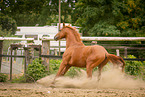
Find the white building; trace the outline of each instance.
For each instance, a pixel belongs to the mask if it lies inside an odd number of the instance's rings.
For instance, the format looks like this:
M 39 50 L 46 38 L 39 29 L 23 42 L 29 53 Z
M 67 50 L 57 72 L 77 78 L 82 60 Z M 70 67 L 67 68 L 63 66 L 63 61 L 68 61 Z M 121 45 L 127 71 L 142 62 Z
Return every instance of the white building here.
M 17 27 L 17 30 L 15 35 L 20 36 L 24 37 L 22 38 L 34 37 L 34 44 L 42 44 L 42 41 L 39 39 L 43 37 L 43 36 L 47 37 L 46 36 L 50 37 L 54 37 L 58 32 L 58 23 L 57 26 L 46 26 L 40 27 L 36 26 L 30 27 Z M 50 46 L 59 46 L 59 42 L 57 41 L 50 41 Z M 61 45 L 60 43 L 61 46 L 66 46 L 66 41 L 61 41 Z M 64 52 L 65 50 L 65 48 L 61 48 L 61 52 Z M 54 48 L 51 48 L 51 50 L 54 50 Z M 64 24 L 61 24 L 61 28 L 62 26 Z M 66 25 L 68 25 L 67 23 Z

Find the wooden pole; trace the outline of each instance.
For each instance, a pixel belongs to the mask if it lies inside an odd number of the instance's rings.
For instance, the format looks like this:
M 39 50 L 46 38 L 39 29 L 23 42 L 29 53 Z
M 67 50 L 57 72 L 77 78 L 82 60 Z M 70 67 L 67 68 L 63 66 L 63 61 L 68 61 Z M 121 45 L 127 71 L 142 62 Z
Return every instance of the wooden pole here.
M 57 49 L 54 49 L 54 55 L 57 56 Z
M 0 55 L 4 54 L 3 53 L 3 40 L 0 40 Z M 2 56 L 0 56 L 0 73 L 1 71 L 2 60 Z
M 39 58 L 41 58 L 41 46 L 39 46 Z
M 32 64 L 33 58 L 34 60 L 34 48 L 32 47 L 28 49 L 29 53 L 28 51 L 29 57 L 29 64 Z
M 59 0 L 59 27 L 60 29 L 61 17 L 61 0 Z
M 61 18 L 61 0 L 59 0 L 59 24 L 58 33 L 60 30 Z M 59 55 L 61 54 L 60 51 L 61 53 L 60 48 L 60 44 L 61 44 L 59 40 Z
M 61 54 L 61 48 L 60 50 L 61 41 L 59 41 L 59 57 Z
M 49 55 L 50 45 L 50 41 L 48 40 L 42 40 L 42 50 L 41 54 L 44 55 Z M 47 68 L 48 72 L 49 70 L 49 58 L 42 58 L 43 62 L 43 63 Z
M 127 48 L 125 46 L 124 51 L 124 55 L 127 59 Z
M 29 51 L 30 47 L 24 47 L 25 57 L 24 70 L 24 77 L 26 78 L 27 65 L 30 64 L 30 55 Z
M 24 47 L 25 57 L 24 70 L 24 76 L 26 79 L 26 71 L 28 63 L 28 48 L 26 47 Z
M 27 61 L 27 57 L 25 53 L 25 57 L 24 68 L 24 76 L 26 82 L 26 69 Z M 26 49 L 25 52 L 26 54 Z
M 116 49 L 116 55 L 119 56 L 120 56 L 119 49 Z
M 13 46 L 11 44 L 11 54 L 10 67 L 10 81 L 12 81 L 12 69 L 13 67 L 12 65 L 13 61 L 12 63 L 13 58 L 12 58 Z

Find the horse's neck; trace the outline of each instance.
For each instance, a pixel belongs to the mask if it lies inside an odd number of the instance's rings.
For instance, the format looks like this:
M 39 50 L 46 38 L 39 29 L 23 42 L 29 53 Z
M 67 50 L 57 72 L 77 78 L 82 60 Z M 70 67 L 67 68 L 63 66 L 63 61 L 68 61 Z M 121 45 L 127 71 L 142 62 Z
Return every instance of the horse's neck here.
M 74 32 L 69 32 L 69 33 L 66 38 L 66 48 L 73 46 L 77 46 L 75 45 L 79 46 L 83 46 L 84 44 L 80 41 L 77 40 L 73 33 Z

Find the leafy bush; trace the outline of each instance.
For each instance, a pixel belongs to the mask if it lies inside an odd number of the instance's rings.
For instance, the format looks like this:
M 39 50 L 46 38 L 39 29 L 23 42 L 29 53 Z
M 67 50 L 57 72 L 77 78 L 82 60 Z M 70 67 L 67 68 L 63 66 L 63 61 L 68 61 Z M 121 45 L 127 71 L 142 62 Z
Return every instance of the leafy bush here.
M 46 65 L 45 67 L 42 63 L 41 65 L 42 60 L 36 59 L 34 60 L 33 60 L 32 64 L 29 64 L 27 68 L 27 73 L 26 71 L 27 76 L 26 81 L 31 82 L 31 81 L 35 81 L 41 78 L 46 76 L 47 74 L 48 76 L 48 71 L 46 69 Z
M 72 67 L 67 71 L 66 76 L 74 77 L 74 76 L 78 75 L 78 73 L 81 69 L 86 70 L 85 68 Z
M 19 77 L 15 77 L 12 81 L 12 83 L 25 83 L 26 81 L 26 77 L 25 79 L 24 75 L 23 75 Z
M 126 61 L 125 72 L 129 74 L 129 75 L 140 76 L 144 77 L 145 73 L 144 75 L 145 71 L 145 62 L 142 63 L 141 61 Z M 128 58 L 137 58 L 135 56 L 131 55 L 129 55 Z
M 50 59 L 49 64 L 50 62 L 49 67 L 49 72 L 50 74 L 54 74 L 57 73 L 57 72 L 62 61 L 63 60 L 58 60 Z
M 63 60 L 55 60 L 51 59 L 50 62 L 49 69 L 49 73 L 52 74 L 56 74 L 58 71 L 60 65 L 62 61 Z M 66 73 L 65 75 L 67 76 L 74 77 L 76 74 L 77 76 L 77 71 L 80 71 L 80 68 L 75 67 L 71 67 Z M 82 68 L 81 67 L 81 69 L 82 69 Z
M 0 82 L 6 82 L 8 77 L 6 74 L 0 73 Z

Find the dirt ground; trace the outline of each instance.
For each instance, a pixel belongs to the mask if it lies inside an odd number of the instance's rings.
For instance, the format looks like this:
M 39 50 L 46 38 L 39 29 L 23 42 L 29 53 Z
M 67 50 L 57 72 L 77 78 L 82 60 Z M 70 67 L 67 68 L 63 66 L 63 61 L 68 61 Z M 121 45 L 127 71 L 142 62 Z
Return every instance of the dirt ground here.
M 102 96 L 113 97 L 145 97 L 145 88 L 140 88 L 124 89 L 112 89 L 110 88 L 102 89 L 96 88 L 98 89 L 84 89 L 68 88 L 55 88 L 45 87 L 39 84 L 33 83 L 0 83 L 0 97 L 32 97 L 98 97 Z
M 140 79 L 136 79 L 136 80 L 130 76 L 121 72 L 118 70 L 109 70 L 102 72 L 101 80 L 98 83 L 97 76 L 97 72 L 95 73 L 93 73 L 93 75 L 92 79 L 88 79 L 85 71 L 82 70 L 82 71 L 78 73 L 79 75 L 73 78 L 66 76 L 57 78 L 55 81 L 55 88 L 51 88 L 50 85 L 52 82 L 55 76 L 56 75 L 50 75 L 43 78 L 39 80 L 35 83 L 0 83 L 0 97 L 105 97 L 145 97 L 145 81 L 144 81 Z

